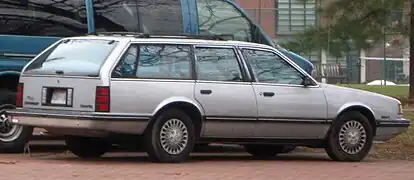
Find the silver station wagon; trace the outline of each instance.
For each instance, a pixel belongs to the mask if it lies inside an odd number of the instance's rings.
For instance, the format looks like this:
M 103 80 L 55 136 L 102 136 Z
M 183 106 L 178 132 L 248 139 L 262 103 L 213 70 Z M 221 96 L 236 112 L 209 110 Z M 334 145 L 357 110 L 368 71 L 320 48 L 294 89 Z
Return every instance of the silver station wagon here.
M 375 93 L 318 83 L 307 73 L 276 49 L 265 45 L 204 37 L 170 36 L 118 33 L 100 33 L 102 34 L 65 38 L 52 45 L 37 56 L 24 68 L 18 89 L 16 108 L 7 110 L 7 116 L 4 120 L 11 121 L 15 126 L 44 128 L 53 134 L 65 136 L 68 149 L 76 155 L 85 158 L 96 158 L 107 152 L 112 145 L 141 143 L 153 162 L 182 162 L 187 160 L 196 143 L 220 142 L 242 145 L 248 153 L 260 157 L 273 156 L 284 151 L 285 147 L 307 146 L 313 148 L 324 148 L 331 159 L 338 161 L 360 161 L 364 159 L 375 141 L 386 141 L 406 131 L 410 124 L 409 120 L 403 119 L 401 103 L 396 99 Z

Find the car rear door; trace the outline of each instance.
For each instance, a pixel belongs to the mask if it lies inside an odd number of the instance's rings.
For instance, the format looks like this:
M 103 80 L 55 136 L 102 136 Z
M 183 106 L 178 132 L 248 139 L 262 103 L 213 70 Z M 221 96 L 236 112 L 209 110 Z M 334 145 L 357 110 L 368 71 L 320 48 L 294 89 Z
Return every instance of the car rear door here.
M 118 113 L 136 114 L 144 116 L 151 116 L 157 109 L 157 107 L 161 107 L 167 103 L 183 99 L 192 99 L 195 81 L 192 79 L 191 62 L 191 46 L 187 44 L 159 43 L 144 44 L 138 43 L 132 43 L 122 56 L 113 71 L 110 79 L 111 83 L 112 103 L 111 107 L 113 112 Z
M 248 80 L 243 67 L 245 67 L 238 57 L 235 49 L 230 46 L 205 46 L 199 45 L 195 47 L 196 63 L 196 69 L 197 79 L 194 91 L 194 98 L 200 103 L 204 109 L 206 118 L 204 126 L 203 137 L 217 137 L 234 138 L 251 137 L 256 119 L 257 113 L 256 99 L 252 85 Z

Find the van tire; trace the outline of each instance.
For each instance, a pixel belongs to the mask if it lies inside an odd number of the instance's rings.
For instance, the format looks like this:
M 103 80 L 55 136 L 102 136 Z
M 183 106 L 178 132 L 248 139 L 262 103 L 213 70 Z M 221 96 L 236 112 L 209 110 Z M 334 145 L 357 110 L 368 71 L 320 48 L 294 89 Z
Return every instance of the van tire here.
M 145 133 L 145 137 L 146 151 L 149 156 L 150 160 L 155 162 L 162 163 L 178 163 L 186 161 L 189 158 L 190 154 L 193 150 L 195 143 L 195 133 L 194 126 L 191 119 L 187 114 L 180 110 L 176 109 L 168 109 L 155 118 L 153 123 Z M 173 151 L 174 148 L 169 149 L 167 145 L 163 146 L 162 144 L 166 144 L 167 138 L 163 143 L 161 135 L 162 130 L 165 138 L 168 132 L 170 132 L 174 135 L 181 135 L 177 137 L 180 137 L 184 139 L 178 139 L 176 143 L 183 143 L 183 140 L 187 139 L 187 143 L 181 144 L 184 148 L 176 150 L 176 155 Z M 179 128 L 183 131 L 181 131 L 175 128 L 169 129 L 171 126 Z M 169 131 L 175 129 L 173 132 Z
M 327 137 L 327 144 L 325 150 L 330 158 L 335 161 L 352 162 L 357 162 L 361 161 L 366 157 L 370 150 L 373 143 L 373 128 L 366 116 L 357 111 L 350 111 L 342 115 L 337 119 L 333 123 Z M 353 127 L 355 126 L 359 130 L 357 135 L 352 135 L 356 143 L 361 143 L 361 139 L 365 139 L 365 143 L 363 144 L 361 149 L 354 148 L 350 149 L 345 144 L 346 140 L 343 138 L 347 137 L 346 131 L 345 131 L 347 127 Z M 345 135 L 341 135 L 340 131 L 341 132 L 345 132 Z M 344 143 L 341 146 L 341 138 Z M 356 152 L 346 152 L 351 150 Z
M 69 151 L 70 151 L 75 155 L 82 158 L 96 158 L 100 157 L 111 149 L 111 144 L 107 141 L 105 139 L 88 137 L 83 137 L 67 136 L 65 140 L 66 145 Z
M 25 126 L 15 125 L 13 126 L 17 126 L 15 132 L 9 135 L 5 132 L 4 131 L 2 135 L 0 132 L 0 153 L 20 153 L 24 152 L 25 145 L 29 142 L 32 137 L 33 132 L 33 128 L 31 127 Z M 16 92 L 6 89 L 0 89 L 0 117 L 2 115 L 1 114 L 5 114 L 5 109 L 13 109 L 15 108 Z

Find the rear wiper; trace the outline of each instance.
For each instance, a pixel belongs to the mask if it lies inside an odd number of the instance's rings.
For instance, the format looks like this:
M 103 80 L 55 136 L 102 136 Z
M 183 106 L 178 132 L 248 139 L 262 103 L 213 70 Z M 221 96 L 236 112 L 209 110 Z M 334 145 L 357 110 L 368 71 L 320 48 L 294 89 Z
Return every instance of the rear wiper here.
M 43 62 L 47 62 L 56 60 L 65 59 L 65 57 L 56 57 L 54 58 L 47 59 Z

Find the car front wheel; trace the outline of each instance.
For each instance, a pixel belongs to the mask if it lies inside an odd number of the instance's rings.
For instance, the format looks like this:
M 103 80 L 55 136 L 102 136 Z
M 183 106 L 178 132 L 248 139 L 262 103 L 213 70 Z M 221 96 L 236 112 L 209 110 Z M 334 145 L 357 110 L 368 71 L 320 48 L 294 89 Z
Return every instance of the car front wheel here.
M 368 119 L 362 113 L 355 111 L 344 113 L 339 119 L 334 121 L 328 135 L 327 140 L 327 145 L 325 149 L 330 158 L 336 161 L 352 161 L 350 162 L 362 161 L 370 151 L 373 141 L 373 128 Z

